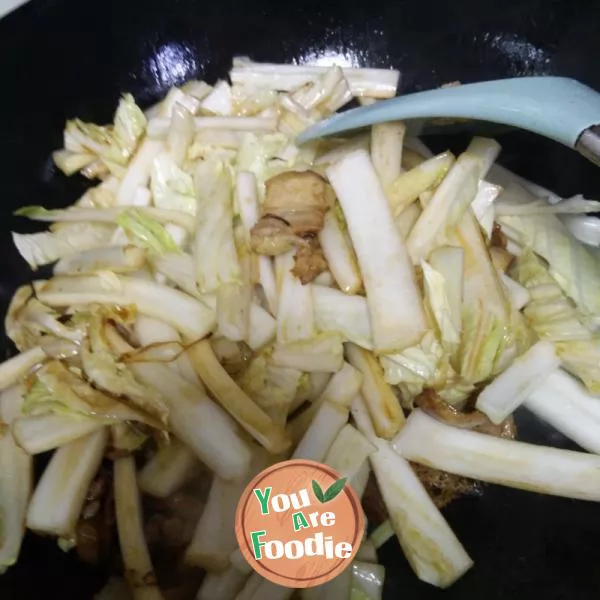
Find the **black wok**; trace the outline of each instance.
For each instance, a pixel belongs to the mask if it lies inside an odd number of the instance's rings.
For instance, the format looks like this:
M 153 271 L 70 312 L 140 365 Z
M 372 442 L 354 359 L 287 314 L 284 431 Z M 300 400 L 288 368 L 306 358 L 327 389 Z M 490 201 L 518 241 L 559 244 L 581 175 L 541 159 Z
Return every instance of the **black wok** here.
M 8 231 L 29 227 L 11 213 L 21 205 L 67 206 L 83 191 L 83 181 L 62 177 L 51 164 L 50 152 L 60 146 L 64 119 L 77 116 L 98 122 L 108 121 L 120 93 L 129 90 L 143 106 L 156 101 L 169 87 L 194 76 L 213 80 L 226 74 L 233 55 L 246 54 L 259 61 L 285 62 L 338 53 L 361 66 L 395 67 L 402 71 L 401 91 L 424 90 L 453 80 L 467 82 L 512 76 L 552 74 L 572 76 L 600 90 L 600 3 L 589 0 L 429 0 L 371 0 L 360 2 L 295 0 L 288 2 L 218 0 L 214 2 L 194 0 L 105 0 L 96 3 L 77 0 L 34 0 L 0 21 L 0 184 L 2 231 L 0 238 L 0 304 L 3 313 L 16 286 L 30 279 L 29 270 L 13 248 Z M 600 507 L 592 503 L 578 502 L 486 485 L 484 496 L 456 501 L 443 511 L 476 564 L 452 589 L 442 592 L 416 580 L 394 539 L 384 546 L 380 556 L 388 571 L 384 598 L 528 599 L 538 594 L 547 600 L 596 598 L 600 590 Z M 18 564 L 0 578 L 0 599 L 91 599 L 103 576 L 79 564 L 73 553 L 65 554 L 53 542 L 28 535 Z M 600 171 L 573 152 L 529 134 L 514 131 L 498 138 L 504 148 L 500 163 L 562 194 L 586 193 L 589 197 L 600 197 Z M 537 443 L 569 447 L 564 438 L 523 411 L 518 416 L 521 439 Z M 432 147 L 464 147 L 466 139 L 431 140 Z M 0 348 L 7 357 L 10 345 L 4 340 Z

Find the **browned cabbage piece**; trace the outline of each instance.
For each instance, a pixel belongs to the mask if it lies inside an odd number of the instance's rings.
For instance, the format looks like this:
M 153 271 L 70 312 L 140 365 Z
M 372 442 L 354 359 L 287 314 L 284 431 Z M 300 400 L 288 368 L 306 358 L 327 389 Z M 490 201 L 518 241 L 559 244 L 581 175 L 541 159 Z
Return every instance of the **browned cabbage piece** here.
M 516 436 L 516 427 L 512 416 L 507 419 L 499 425 L 494 424 L 482 413 L 476 410 L 461 412 L 447 403 L 432 389 L 425 389 L 415 400 L 414 404 L 435 418 L 455 427 L 465 428 L 485 434 L 513 440 Z M 411 463 L 413 469 L 425 487 L 438 508 L 442 508 L 457 498 L 466 495 L 478 495 L 482 493 L 482 486 L 481 482 L 446 472 L 427 466 Z
M 430 388 L 427 388 L 415 398 L 415 405 L 431 416 L 445 423 L 459 428 L 468 429 L 499 437 L 514 439 L 516 431 L 512 417 L 497 425 L 491 422 L 485 414 L 477 410 L 461 411 L 455 408 L 440 398 L 436 391 Z
M 490 421 L 484 425 L 476 429 L 478 432 L 506 439 L 515 440 L 517 433 L 516 423 L 511 415 L 501 423 L 497 425 Z
M 198 462 L 196 476 L 180 490 L 165 499 L 152 498 L 148 496 L 144 497 L 144 513 L 147 517 L 144 528 L 145 536 L 154 560 L 157 579 L 165 600 L 186 600 L 194 597 L 200 585 L 203 571 L 185 564 L 181 559 L 184 550 L 191 541 L 198 521 L 204 509 L 210 486 L 212 474 Z
M 112 477 L 109 469 L 103 466 L 89 487 L 85 503 L 76 530 L 76 551 L 80 560 L 91 565 L 105 566 L 110 562 L 114 549 L 113 527 L 115 522 L 113 490 L 112 485 Z
M 414 268 L 415 279 L 418 288 L 422 295 L 424 293 L 423 270 L 421 266 L 419 265 L 415 265 Z
M 515 258 L 516 257 L 505 249 L 497 246 L 492 246 L 490 249 L 490 255 L 492 262 L 496 268 L 502 272 L 507 272 L 511 266 Z
M 362 499 L 362 504 L 366 514 L 369 524 L 373 526 L 378 526 L 390 517 L 384 502 L 378 486 L 377 481 L 373 473 L 371 471 Z
M 317 276 L 328 268 L 328 264 L 318 240 L 319 239 L 315 237 L 307 240 L 307 244 L 299 247 L 294 258 L 295 263 L 292 272 L 303 284 L 311 283 Z
M 168 553 L 169 549 L 177 548 L 182 549 L 190 543 L 198 521 L 204 509 L 212 481 L 212 473 L 199 461 L 195 466 L 190 478 L 183 487 L 166 498 L 144 497 L 146 519 L 145 528 L 146 540 L 153 553 Z M 157 574 L 160 578 L 161 565 L 157 564 Z
M 508 418 L 499 425 L 493 423 L 478 411 L 461 413 L 443 401 L 431 389 L 423 393 L 427 394 L 430 400 L 435 395 L 436 400 L 429 403 L 417 400 L 420 407 L 431 415 L 448 424 L 459 427 L 471 429 L 480 433 L 508 439 L 516 439 L 516 427 L 512 416 Z M 442 508 L 457 498 L 467 495 L 481 495 L 483 491 L 482 482 L 415 463 L 410 463 L 413 469 L 427 490 L 430 496 L 438 508 Z
M 441 399 L 434 389 L 426 389 L 415 398 L 415 405 L 433 417 L 445 423 L 456 427 L 470 429 L 483 433 L 502 437 L 503 425 L 499 426 L 493 424 L 484 413 L 474 410 L 463 413 Z M 411 463 L 413 468 L 438 508 L 444 507 L 455 499 L 465 495 L 476 495 L 481 493 L 481 484 L 474 480 L 429 467 Z
M 506 250 L 508 240 L 506 236 L 502 231 L 500 227 L 497 223 L 494 223 L 490 242 L 492 247 L 498 247 Z
M 429 415 L 447 424 L 460 428 L 477 430 L 480 427 L 485 425 L 489 420 L 485 414 L 476 410 L 469 412 L 463 412 L 458 410 L 440 398 L 436 391 L 430 388 L 427 388 L 415 398 L 415 406 L 420 408 Z
M 434 503 L 438 508 L 442 508 L 459 497 L 467 495 L 472 496 L 482 494 L 482 486 L 481 482 L 415 463 L 411 463 L 411 466 L 427 490 Z
M 442 508 L 461 496 L 470 495 L 480 495 L 482 491 L 482 484 L 475 480 L 449 473 L 411 462 L 410 465 L 424 486 L 436 506 Z M 377 526 L 389 518 L 389 514 L 380 492 L 375 477 L 371 474 L 362 500 L 363 506 L 370 525 Z
M 257 253 L 275 256 L 284 253 L 294 247 L 305 247 L 310 245 L 310 241 L 323 227 L 325 214 L 333 205 L 335 196 L 332 188 L 322 176 L 310 170 L 304 171 L 287 171 L 267 180 L 265 197 L 260 218 L 251 231 L 251 247 Z

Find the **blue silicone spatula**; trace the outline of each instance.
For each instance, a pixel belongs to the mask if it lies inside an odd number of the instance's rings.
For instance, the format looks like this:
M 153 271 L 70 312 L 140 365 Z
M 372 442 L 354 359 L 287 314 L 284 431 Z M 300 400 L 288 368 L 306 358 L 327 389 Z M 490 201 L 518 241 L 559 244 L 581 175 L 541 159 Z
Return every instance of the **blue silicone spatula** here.
M 411 119 L 420 122 L 427 119 L 442 118 L 472 119 L 508 125 L 528 130 L 557 141 L 578 151 L 600 167 L 600 94 L 587 86 L 573 79 L 558 77 L 524 77 L 469 84 L 410 94 L 347 111 L 320 122 L 301 133 L 296 140 L 300 143 L 388 121 L 406 121 L 410 129 Z

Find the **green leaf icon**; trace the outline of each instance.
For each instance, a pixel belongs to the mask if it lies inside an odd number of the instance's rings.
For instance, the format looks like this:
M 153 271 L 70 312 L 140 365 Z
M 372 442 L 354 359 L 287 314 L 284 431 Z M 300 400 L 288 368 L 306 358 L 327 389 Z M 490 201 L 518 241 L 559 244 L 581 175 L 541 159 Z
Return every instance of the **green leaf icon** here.
M 313 480 L 312 481 L 312 488 L 314 493 L 316 497 L 319 502 L 323 503 L 327 500 L 324 499 L 324 494 L 322 489 L 317 481 Z
M 344 477 L 336 481 L 324 492 L 317 481 L 312 480 L 312 488 L 315 495 L 317 499 L 320 503 L 326 503 L 332 500 L 339 495 L 342 491 L 348 478 Z
M 335 482 L 325 491 L 324 496 L 324 502 L 328 502 L 332 500 L 339 495 L 342 491 L 347 480 L 345 477 L 340 479 Z

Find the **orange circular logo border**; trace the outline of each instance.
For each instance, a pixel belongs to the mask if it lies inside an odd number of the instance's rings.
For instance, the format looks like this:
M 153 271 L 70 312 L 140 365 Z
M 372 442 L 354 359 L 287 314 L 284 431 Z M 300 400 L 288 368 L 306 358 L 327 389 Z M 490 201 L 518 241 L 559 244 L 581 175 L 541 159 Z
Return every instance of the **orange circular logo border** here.
M 351 522 L 341 524 L 341 528 L 352 527 L 351 542 L 352 549 L 348 557 L 324 558 L 317 560 L 317 565 L 322 564 L 323 569 L 306 577 L 300 577 L 279 573 L 271 564 L 267 566 L 264 560 L 258 560 L 252 551 L 251 532 L 246 523 L 250 508 L 251 499 L 258 501 L 253 490 L 265 485 L 265 481 L 281 471 L 303 469 L 307 472 L 318 472 L 337 482 L 341 476 L 333 469 L 316 461 L 301 459 L 294 459 L 277 463 L 259 473 L 246 487 L 238 503 L 235 520 L 235 533 L 241 552 L 251 567 L 264 578 L 276 584 L 292 588 L 307 588 L 323 584 L 331 580 L 349 567 L 360 546 L 365 530 L 365 519 L 359 498 L 347 482 L 335 500 L 338 504 L 344 499 L 351 509 Z M 277 491 L 276 497 L 280 494 L 292 494 L 297 490 L 283 489 Z M 282 560 L 286 566 L 291 562 L 290 558 L 282 557 L 276 560 Z M 275 515 L 262 515 L 265 520 L 273 519 Z M 344 506 L 343 511 L 348 518 L 348 506 Z M 302 560 L 295 559 L 295 565 L 302 565 Z

